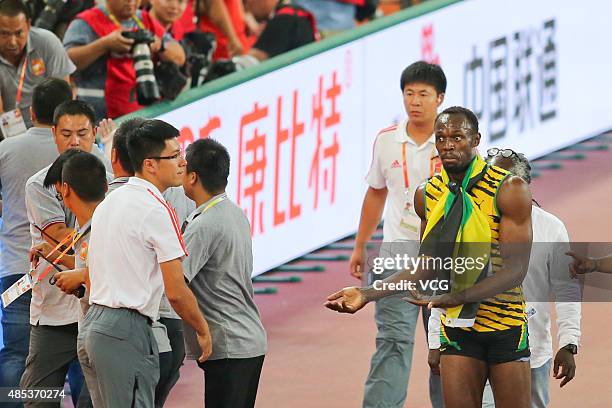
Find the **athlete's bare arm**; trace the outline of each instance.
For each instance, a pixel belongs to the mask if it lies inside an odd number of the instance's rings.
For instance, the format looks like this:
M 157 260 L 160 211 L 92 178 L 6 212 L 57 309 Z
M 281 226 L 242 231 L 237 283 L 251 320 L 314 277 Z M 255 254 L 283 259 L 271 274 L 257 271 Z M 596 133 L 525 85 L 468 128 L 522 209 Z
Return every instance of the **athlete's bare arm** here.
M 496 204 L 501 216 L 499 236 L 500 249 L 503 265 L 496 273 L 471 287 L 461 292 L 453 294 L 445 294 L 431 299 L 411 302 L 420 305 L 427 304 L 429 308 L 436 307 L 452 307 L 467 303 L 478 302 L 520 285 L 526 276 L 532 240 L 531 213 L 531 193 L 527 183 L 519 177 L 511 176 L 499 188 Z
M 343 313 L 354 313 L 364 307 L 368 302 L 376 300 L 392 295 L 398 294 L 397 290 L 378 290 L 372 286 L 365 288 L 351 287 L 345 288 L 329 296 L 326 303 L 324 305 L 328 308 Z M 420 280 L 425 279 L 429 276 L 429 271 L 425 270 L 420 270 L 416 271 L 410 270 L 402 270 L 381 281 L 383 284 L 392 283 L 398 283 L 402 281 L 411 281 L 416 283 Z M 421 220 L 421 234 L 423 233 L 426 223 L 425 217 L 424 194 L 424 183 L 417 190 L 415 194 L 415 209 Z M 387 287 L 382 284 L 381 287 Z

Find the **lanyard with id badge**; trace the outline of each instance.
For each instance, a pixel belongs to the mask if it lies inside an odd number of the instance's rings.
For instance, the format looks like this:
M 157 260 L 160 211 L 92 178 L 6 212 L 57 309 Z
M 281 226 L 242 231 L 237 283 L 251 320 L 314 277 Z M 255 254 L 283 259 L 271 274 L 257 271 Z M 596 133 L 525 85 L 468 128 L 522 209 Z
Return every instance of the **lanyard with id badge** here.
M 25 75 L 27 68 L 28 58 L 26 54 L 22 67 L 15 101 L 15 109 L 0 114 L 0 125 L 2 129 L 2 133 L 6 138 L 16 136 L 25 133 L 27 129 L 23 116 L 19 107 L 21 100 L 23 85 L 24 85 Z
M 406 143 L 402 143 L 402 166 L 404 183 L 405 203 L 400 222 L 400 227 L 407 231 L 414 234 L 418 234 L 420 229 L 421 221 L 420 217 L 417 215 L 412 203 L 414 198 L 410 188 L 410 183 L 407 164 Z M 440 171 L 441 167 L 441 162 L 438 155 L 436 153 L 434 147 L 430 160 L 430 178 Z
M 73 231 L 60 242 L 57 245 L 46 257 L 39 253 L 39 256 L 49 263 L 49 265 L 44 271 L 40 273 L 38 277 L 32 277 L 38 265 L 33 265 L 32 269 L 5 291 L 1 296 L 4 309 L 5 308 L 25 293 L 32 289 L 42 282 L 42 281 L 54 268 L 58 273 L 63 271 L 57 266 L 59 262 L 63 257 L 82 236 L 83 233 L 77 234 L 77 232 Z M 59 253 L 53 262 L 47 258 L 56 252 Z M 48 281 L 53 284 L 54 273 Z M 64 246 L 72 239 L 72 244 Z M 64 248 L 63 252 L 58 252 L 62 249 L 60 248 Z

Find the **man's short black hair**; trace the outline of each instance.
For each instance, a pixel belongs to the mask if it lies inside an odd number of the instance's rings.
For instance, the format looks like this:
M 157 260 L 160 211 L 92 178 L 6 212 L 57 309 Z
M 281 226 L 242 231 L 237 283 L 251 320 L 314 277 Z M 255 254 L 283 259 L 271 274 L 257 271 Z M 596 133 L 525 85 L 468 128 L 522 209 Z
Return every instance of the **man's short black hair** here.
M 62 173 L 62 182 L 67 184 L 75 193 L 80 199 L 86 202 L 99 202 L 104 199 L 107 189 L 107 184 L 106 171 L 104 165 L 101 160 L 91 153 L 83 152 L 85 154 L 77 154 L 67 159 L 63 166 Z
M 71 116 L 80 115 L 84 115 L 90 120 L 92 127 L 96 125 L 96 119 L 94 111 L 91 105 L 81 100 L 71 100 L 65 102 L 61 104 L 55 109 L 53 119 L 53 123 L 56 127 L 60 118 L 67 115 Z
M 72 90 L 69 84 L 64 80 L 57 78 L 47 78 L 33 88 L 32 103 L 32 109 L 38 123 L 45 125 L 54 125 L 54 113 L 56 108 L 63 103 L 72 100 Z
M 454 106 L 446 109 L 437 115 L 436 122 L 440 116 L 445 115 L 462 115 L 466 118 L 470 125 L 472 129 L 474 134 L 479 133 L 479 128 L 478 119 L 476 115 L 469 109 L 462 107 L 458 106 Z
M 56 183 L 60 183 L 62 180 L 62 174 L 63 166 L 67 160 L 74 156 L 84 153 L 86 153 L 81 150 L 77 149 L 68 149 L 57 157 L 56 159 L 49 168 L 43 182 L 43 187 L 48 188 L 53 187 Z
M 28 21 L 31 19 L 31 15 L 30 10 L 23 0 L 2 0 L 0 3 L 0 15 L 11 17 L 15 17 L 23 13 Z
M 122 122 L 115 132 L 112 146 L 116 153 L 119 162 L 124 171 L 132 175 L 134 174 L 134 168 L 129 155 L 128 146 L 128 137 L 132 132 L 143 124 L 147 119 L 139 117 L 134 117 Z
M 146 120 L 132 131 L 128 136 L 128 151 L 133 167 L 136 172 L 142 171 L 143 163 L 145 159 L 157 156 L 159 156 L 166 146 L 166 140 L 172 139 L 178 137 L 180 133 L 175 127 L 161 120 L 154 119 L 152 120 Z
M 404 91 L 406 85 L 413 83 L 422 83 L 433 86 L 439 95 L 446 92 L 447 80 L 443 71 L 439 65 L 428 63 L 424 61 L 418 61 L 405 68 L 401 75 L 400 83 L 402 92 Z
M 227 187 L 230 165 L 230 157 L 226 148 L 218 142 L 212 139 L 201 139 L 194 142 L 187 147 L 186 157 L 187 163 L 187 172 L 196 172 L 202 186 L 208 193 L 217 194 L 223 191 Z

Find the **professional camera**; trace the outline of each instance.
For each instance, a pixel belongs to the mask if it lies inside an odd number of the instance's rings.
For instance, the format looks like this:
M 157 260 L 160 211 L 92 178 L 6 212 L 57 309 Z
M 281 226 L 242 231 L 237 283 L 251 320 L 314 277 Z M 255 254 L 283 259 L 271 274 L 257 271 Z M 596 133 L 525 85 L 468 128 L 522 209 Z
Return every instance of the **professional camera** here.
M 159 61 L 155 67 L 155 73 L 162 98 L 170 100 L 174 100 L 182 91 L 187 83 L 187 78 L 183 74 L 179 66 L 169 61 Z
M 93 6 L 93 0 L 30 0 L 29 5 L 34 26 L 48 30 L 53 32 L 61 39 L 66 30 L 68 23 L 79 13 L 83 10 Z
M 35 19 L 34 26 L 48 30 L 53 31 L 60 17 L 62 11 L 65 7 L 67 2 L 66 0 L 46 0 L 44 3 L 44 7 Z
M 213 33 L 196 30 L 185 35 L 185 37 L 181 42 L 187 56 L 188 75 L 191 79 L 191 88 L 194 88 L 202 84 L 207 76 L 212 60 L 212 55 L 216 47 L 216 39 Z
M 123 31 L 122 35 L 127 38 L 135 40 L 132 48 L 132 52 L 134 67 L 136 74 L 136 90 L 138 103 L 141 105 L 149 105 L 160 99 L 160 94 L 154 73 L 154 65 L 151 58 L 151 53 L 149 45 L 156 39 L 153 34 L 147 30 L 138 29 L 134 31 Z
M 244 55 L 236 56 L 230 59 L 220 59 L 211 64 L 210 68 L 204 82 L 209 82 L 216 79 L 235 72 L 247 69 L 259 64 L 259 60 L 251 55 L 246 54 Z

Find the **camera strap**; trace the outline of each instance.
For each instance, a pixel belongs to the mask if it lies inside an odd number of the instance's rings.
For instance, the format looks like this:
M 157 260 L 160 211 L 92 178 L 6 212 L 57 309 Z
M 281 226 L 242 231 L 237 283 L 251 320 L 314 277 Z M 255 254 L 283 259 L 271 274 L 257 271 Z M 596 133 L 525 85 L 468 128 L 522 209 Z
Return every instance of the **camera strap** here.
M 131 16 L 131 19 L 136 23 L 139 28 L 143 30 L 147 30 L 147 29 L 143 23 L 137 16 L 136 14 L 135 14 Z M 122 26 L 118 19 L 109 11 L 107 9 L 109 19 L 119 28 L 122 28 Z

